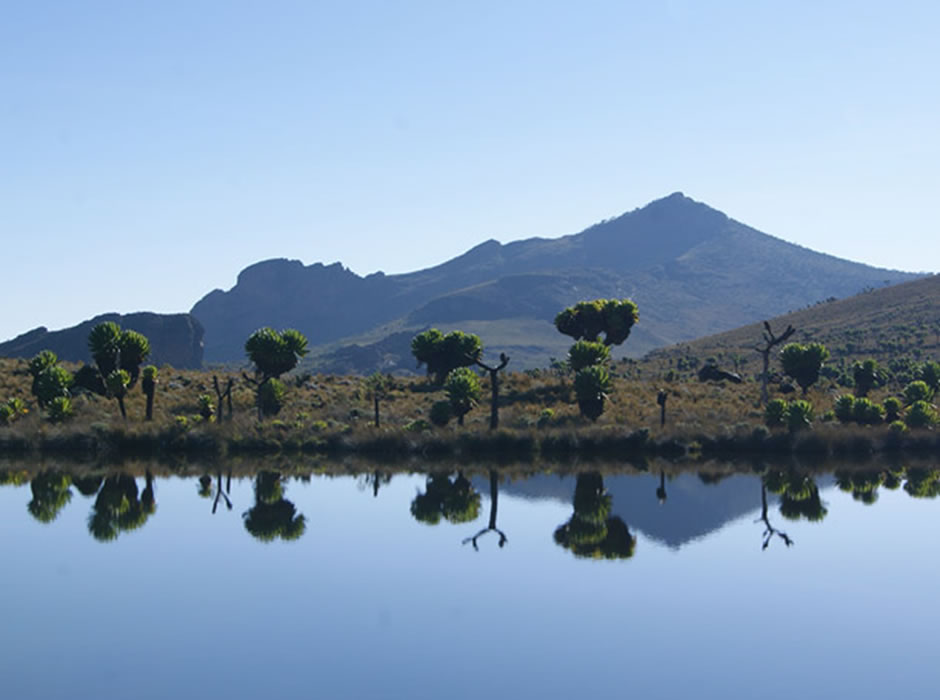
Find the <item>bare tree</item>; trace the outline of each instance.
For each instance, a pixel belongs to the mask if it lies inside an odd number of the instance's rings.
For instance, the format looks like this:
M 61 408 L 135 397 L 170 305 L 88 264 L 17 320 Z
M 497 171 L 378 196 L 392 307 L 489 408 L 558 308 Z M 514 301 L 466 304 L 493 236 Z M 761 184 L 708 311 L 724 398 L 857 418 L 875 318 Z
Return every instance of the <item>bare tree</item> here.
M 771 350 L 776 346 L 786 341 L 795 331 L 792 325 L 788 325 L 786 330 L 778 336 L 775 336 L 768 321 L 764 321 L 763 344 L 756 345 L 755 349 L 761 354 L 763 362 L 763 370 L 761 376 L 761 401 L 765 406 L 768 402 L 768 392 L 767 387 L 769 379 L 769 360 Z

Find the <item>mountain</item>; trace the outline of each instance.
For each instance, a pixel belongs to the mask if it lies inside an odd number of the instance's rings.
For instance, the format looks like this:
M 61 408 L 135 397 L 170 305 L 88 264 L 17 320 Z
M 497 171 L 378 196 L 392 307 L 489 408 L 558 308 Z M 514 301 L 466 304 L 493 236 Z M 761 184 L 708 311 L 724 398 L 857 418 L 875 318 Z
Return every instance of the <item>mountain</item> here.
M 795 330 L 788 342 L 820 342 L 827 346 L 831 354 L 830 364 L 848 365 L 854 361 L 872 357 L 884 363 L 897 356 L 909 356 L 917 358 L 940 358 L 940 274 L 892 286 L 866 290 L 848 299 L 831 299 L 768 320 L 774 333 L 779 334 L 791 324 Z M 687 357 L 703 358 L 714 357 L 723 365 L 730 366 L 732 361 L 741 372 L 748 374 L 760 371 L 761 360 L 754 347 L 762 338 L 763 324 L 754 323 L 721 333 L 656 350 L 644 358 L 647 364 L 674 367 L 680 359 Z
M 179 368 L 199 368 L 202 364 L 204 330 L 198 320 L 190 314 L 159 314 L 143 312 L 123 315 L 114 313 L 99 315 L 76 326 L 58 331 L 50 331 L 44 327 L 36 328 L 0 345 L 0 357 L 31 357 L 43 350 L 48 349 L 56 353 L 61 360 L 90 363 L 91 359 L 87 346 L 88 335 L 91 329 L 100 322 L 111 321 L 118 323 L 122 328 L 137 331 L 145 335 L 151 343 L 151 354 L 147 361 L 157 365 L 167 364 Z
M 546 363 L 549 357 L 563 355 L 568 342 L 553 329 L 552 320 L 559 310 L 579 300 L 601 297 L 630 297 L 640 305 L 640 320 L 623 349 L 635 357 L 655 348 L 725 330 L 832 297 L 850 296 L 868 288 L 914 279 L 916 275 L 871 267 L 822 254 L 764 234 L 678 192 L 624 215 L 596 224 L 581 232 L 555 239 L 534 238 L 505 244 L 490 240 L 441 265 L 407 274 L 358 276 L 338 263 L 309 265 L 283 259 L 260 262 L 244 270 L 230 291 L 215 290 L 196 303 L 191 311 L 206 327 L 206 359 L 213 362 L 242 360 L 244 339 L 259 326 L 294 327 L 303 332 L 327 363 L 340 361 L 343 354 L 364 348 L 398 332 L 400 338 L 423 327 L 458 328 L 481 333 L 488 351 L 505 351 L 514 357 L 513 368 Z M 370 371 L 377 367 L 356 365 L 356 371 Z

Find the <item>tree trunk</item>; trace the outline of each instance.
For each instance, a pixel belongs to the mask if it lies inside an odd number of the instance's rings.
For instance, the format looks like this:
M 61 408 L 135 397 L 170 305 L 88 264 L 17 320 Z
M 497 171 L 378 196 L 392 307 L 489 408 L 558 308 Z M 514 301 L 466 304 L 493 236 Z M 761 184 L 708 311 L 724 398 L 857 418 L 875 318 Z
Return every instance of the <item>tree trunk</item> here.
M 155 392 L 153 388 L 147 391 L 146 398 L 146 421 L 152 421 L 153 413 L 154 396 Z
M 126 421 L 127 417 L 125 406 L 124 402 L 123 397 L 117 397 L 118 402 L 120 411 L 123 419 Z
M 379 398 L 377 394 L 374 397 L 374 424 L 376 428 L 380 427 L 380 415 Z

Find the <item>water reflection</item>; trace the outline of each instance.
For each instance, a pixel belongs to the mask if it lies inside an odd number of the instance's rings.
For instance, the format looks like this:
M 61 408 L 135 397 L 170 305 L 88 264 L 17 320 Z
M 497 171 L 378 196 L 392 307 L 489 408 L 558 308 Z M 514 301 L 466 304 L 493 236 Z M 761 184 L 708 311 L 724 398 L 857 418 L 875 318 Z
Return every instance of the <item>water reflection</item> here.
M 497 527 L 498 491 L 498 484 L 499 480 L 496 470 L 490 468 L 489 472 L 490 494 L 490 509 L 488 526 L 478 532 L 474 535 L 463 540 L 462 544 L 472 543 L 474 550 L 478 551 L 478 539 L 489 532 L 494 532 L 499 535 L 498 546 L 501 548 L 507 543 L 508 539 L 504 532 Z
M 295 505 L 284 497 L 284 487 L 281 475 L 276 472 L 262 471 L 256 476 L 254 485 L 255 505 L 243 514 L 244 528 L 255 538 L 264 542 L 270 542 L 279 538 L 287 541 L 299 539 L 306 532 L 306 519 L 304 515 L 297 512 Z
M 447 472 L 432 473 L 427 479 L 425 491 L 417 494 L 411 503 L 410 510 L 413 517 L 420 522 L 431 525 L 437 525 L 442 517 L 452 523 L 463 523 L 473 521 L 478 517 L 481 500 L 480 494 L 476 492 L 471 483 L 464 475 L 462 471 L 458 471 L 453 481 Z
M 47 523 L 54 521 L 63 507 L 70 502 L 72 494 L 70 489 L 71 479 L 69 475 L 56 471 L 46 471 L 38 474 L 30 483 L 32 499 L 27 506 L 29 512 L 38 522 Z
M 102 542 L 113 541 L 123 532 L 133 531 L 143 526 L 156 510 L 153 474 L 148 470 L 145 475 L 145 488 L 139 493 L 136 478 L 123 473 L 114 474 L 106 478 L 97 493 L 88 522 L 89 533 L 97 540 Z
M 569 550 L 577 557 L 615 559 L 623 559 L 632 557 L 636 544 L 636 537 L 631 534 L 625 522 L 618 516 L 610 516 L 612 498 L 604 488 L 603 477 L 597 471 L 578 475 L 573 500 L 574 512 L 569 520 L 554 531 L 554 538 L 556 543 Z

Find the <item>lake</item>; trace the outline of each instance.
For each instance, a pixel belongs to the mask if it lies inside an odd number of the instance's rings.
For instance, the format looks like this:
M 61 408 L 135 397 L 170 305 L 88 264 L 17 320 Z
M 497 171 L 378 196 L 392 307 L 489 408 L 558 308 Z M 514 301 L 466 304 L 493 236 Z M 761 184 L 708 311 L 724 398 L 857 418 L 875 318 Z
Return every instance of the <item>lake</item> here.
M 18 465 L 7 465 L 0 498 L 4 570 L 0 585 L 1 671 L 4 698 L 324 697 L 329 698 L 572 698 L 597 695 L 649 698 L 936 697 L 939 564 L 934 544 L 940 512 L 937 471 L 876 469 L 811 475 L 781 468 L 764 473 L 680 472 L 503 475 L 484 466 L 428 475 L 374 472 L 347 476 L 286 476 L 260 464 L 257 475 L 229 475 L 225 465 L 192 476 L 148 475 L 147 468 L 74 473 L 48 464 L 17 477 Z

